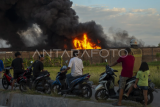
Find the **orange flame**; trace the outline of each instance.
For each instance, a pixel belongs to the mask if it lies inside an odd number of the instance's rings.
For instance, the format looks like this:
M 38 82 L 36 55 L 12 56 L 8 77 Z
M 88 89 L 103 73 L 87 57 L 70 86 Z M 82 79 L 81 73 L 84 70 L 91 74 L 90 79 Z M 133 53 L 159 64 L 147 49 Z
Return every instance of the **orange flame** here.
M 96 44 L 90 42 L 90 40 L 88 39 L 86 34 L 84 34 L 83 37 L 84 39 L 83 40 L 79 40 L 76 38 L 73 40 L 74 46 L 76 49 L 101 49 L 101 47 L 100 46 L 96 46 Z M 100 43 L 99 39 L 98 42 L 99 43 Z

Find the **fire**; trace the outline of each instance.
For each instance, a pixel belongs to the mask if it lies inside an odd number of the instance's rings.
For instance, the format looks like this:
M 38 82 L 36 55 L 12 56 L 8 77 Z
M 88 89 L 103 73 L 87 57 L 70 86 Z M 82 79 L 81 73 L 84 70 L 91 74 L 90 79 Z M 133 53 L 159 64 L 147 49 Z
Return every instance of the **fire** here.
M 83 35 L 83 40 L 80 40 L 76 38 L 73 40 L 74 46 L 76 49 L 101 49 L 101 47 L 96 45 L 96 44 L 90 42 L 90 38 L 89 40 L 86 34 Z M 99 43 L 100 43 L 99 39 L 98 42 Z

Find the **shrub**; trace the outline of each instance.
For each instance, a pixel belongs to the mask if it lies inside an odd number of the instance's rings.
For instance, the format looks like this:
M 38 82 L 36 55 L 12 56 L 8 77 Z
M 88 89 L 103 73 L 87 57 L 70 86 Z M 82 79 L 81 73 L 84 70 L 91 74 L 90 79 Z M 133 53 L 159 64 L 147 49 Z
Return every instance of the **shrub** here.
M 52 65 L 50 55 L 49 57 L 48 55 L 44 57 L 44 67 L 52 67 Z
M 57 66 L 63 66 L 64 61 L 63 60 L 61 57 L 57 57 L 53 59 L 52 62 L 54 65 L 55 66 L 59 67 Z
M 85 61 L 83 61 L 83 65 L 85 66 L 89 66 L 90 64 L 91 63 L 87 60 Z
M 44 65 L 44 67 L 53 67 L 56 66 L 54 67 L 58 66 L 56 67 L 61 66 L 63 65 L 63 59 L 60 57 L 55 58 L 51 59 L 49 56 L 45 56 Z
M 13 59 L 12 57 L 8 57 L 10 58 L 5 58 L 7 59 L 3 58 L 3 62 L 5 67 L 7 66 L 11 66 Z
M 28 59 L 27 58 L 23 59 L 24 68 L 25 67 L 29 66 L 28 65 Z
M 158 59 L 160 57 L 160 53 L 157 53 L 156 56 Z

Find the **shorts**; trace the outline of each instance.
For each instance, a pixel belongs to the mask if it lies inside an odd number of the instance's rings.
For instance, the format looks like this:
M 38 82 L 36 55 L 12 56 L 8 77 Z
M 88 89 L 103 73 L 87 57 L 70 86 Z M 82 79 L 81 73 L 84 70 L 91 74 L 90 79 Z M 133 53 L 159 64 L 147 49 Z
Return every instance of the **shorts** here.
M 23 74 L 21 73 L 14 73 L 14 77 L 12 78 L 17 79 L 19 78 L 19 75 Z
M 126 82 L 129 78 L 128 77 L 124 77 L 120 76 L 119 88 L 122 89 L 124 89 L 126 84 Z
M 19 76 L 20 75 L 25 72 L 22 70 L 14 70 L 14 79 L 17 79 Z
M 143 90 L 148 90 L 148 86 L 138 86 L 137 84 L 138 88 L 141 88 Z

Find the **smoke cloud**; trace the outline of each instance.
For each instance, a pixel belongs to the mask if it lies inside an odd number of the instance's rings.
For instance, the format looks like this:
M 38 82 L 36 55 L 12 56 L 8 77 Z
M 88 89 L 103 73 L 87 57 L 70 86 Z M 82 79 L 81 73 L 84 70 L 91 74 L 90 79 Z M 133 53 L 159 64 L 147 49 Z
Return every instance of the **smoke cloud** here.
M 128 32 L 124 30 L 119 29 L 115 29 L 111 27 L 110 27 L 108 32 L 112 35 L 113 39 L 114 40 L 110 43 L 112 43 L 111 46 L 122 47 L 129 47 L 130 46 L 130 42 L 132 39 L 136 39 L 138 41 L 139 47 L 144 47 L 145 44 L 144 41 L 138 39 L 134 36 L 129 36 Z
M 42 31 L 37 24 L 33 24 L 33 26 L 28 28 L 27 31 L 19 31 L 18 33 L 26 46 L 29 47 L 33 47 L 39 45 L 46 45 L 45 40 L 46 38 L 47 40 L 47 36 L 44 36 Z
M 0 39 L 0 47 L 3 48 L 10 48 L 11 46 L 12 45 L 6 43 L 8 42 L 2 39 Z
M 87 33 L 88 37 L 90 38 L 92 42 L 98 45 L 102 46 L 102 48 L 112 47 L 119 46 L 125 46 L 128 44 L 128 40 L 132 38 L 133 37 L 129 38 L 128 33 L 125 32 L 121 33 L 121 32 L 114 34 L 115 41 L 114 42 L 110 41 L 109 37 L 108 36 L 104 34 L 102 26 L 97 24 L 93 21 L 88 22 L 84 23 L 79 23 L 78 18 L 75 11 L 71 8 L 73 3 L 69 0 L 0 0 L 0 37 L 5 40 L 8 41 L 7 44 L 11 44 L 11 48 L 33 47 L 36 46 L 41 47 L 42 45 L 47 47 L 56 48 L 64 48 L 64 44 L 65 46 L 66 44 L 68 49 L 73 48 L 73 42 L 72 42 L 75 37 L 82 38 L 83 33 Z M 125 36 L 125 40 L 121 39 Z M 120 39 L 120 41 L 116 41 Z M 99 39 L 100 43 L 98 41 Z

